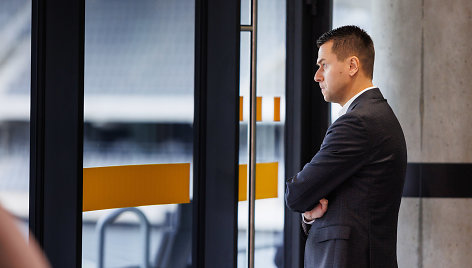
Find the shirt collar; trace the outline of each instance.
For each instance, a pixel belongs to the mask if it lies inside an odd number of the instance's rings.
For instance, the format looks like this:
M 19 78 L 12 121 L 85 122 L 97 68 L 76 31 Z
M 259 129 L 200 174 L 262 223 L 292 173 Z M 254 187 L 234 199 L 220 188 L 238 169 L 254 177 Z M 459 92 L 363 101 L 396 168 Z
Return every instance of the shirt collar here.
M 339 112 L 338 115 L 338 117 L 340 117 L 346 113 L 349 107 L 356 98 L 360 96 L 360 95 L 368 90 L 376 88 L 377 87 L 374 86 L 366 88 L 358 93 L 354 96 L 347 102 L 345 104 Z

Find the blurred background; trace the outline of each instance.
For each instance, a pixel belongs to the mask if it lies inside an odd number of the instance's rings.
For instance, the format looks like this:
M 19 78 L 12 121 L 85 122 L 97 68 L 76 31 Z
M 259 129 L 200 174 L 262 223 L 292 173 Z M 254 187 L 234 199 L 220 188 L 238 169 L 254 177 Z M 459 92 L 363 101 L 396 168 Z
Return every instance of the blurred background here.
M 181 163 L 193 163 L 194 64 L 195 2 L 190 0 L 175 1 L 157 0 L 87 0 L 85 15 L 84 122 L 84 168 L 140 164 Z M 26 234 L 28 224 L 30 111 L 31 43 L 31 0 L 1 0 L 0 5 L 0 104 L 0 202 L 22 221 L 22 227 Z M 279 198 L 256 201 L 256 262 L 265 267 L 275 267 L 273 261 L 277 247 L 281 247 L 283 227 L 283 160 L 285 72 L 285 1 L 261 0 L 259 4 L 258 61 L 258 96 L 263 97 L 263 121 L 258 123 L 257 162 L 278 162 Z M 143 251 L 138 218 L 131 213 L 124 213 L 115 223 L 107 228 L 107 238 L 103 257 L 107 267 L 127 267 L 140 263 Z M 180 221 L 182 205 L 159 205 L 139 207 L 151 223 L 150 242 L 150 263 L 155 266 L 165 264 L 166 246 L 170 244 Z M 247 121 L 249 113 L 250 33 L 241 32 L 241 94 L 244 105 L 244 119 L 240 123 L 240 164 L 247 164 Z M 82 267 L 97 267 L 97 221 L 115 210 L 101 210 L 83 213 Z M 241 201 L 239 207 L 238 268 L 245 265 L 247 214 L 247 201 Z M 241 24 L 250 24 L 250 1 L 242 0 Z M 273 118 L 274 97 L 281 97 L 281 121 L 275 122 Z M 188 245 L 191 245 L 191 233 L 188 233 Z
M 399 119 L 407 139 L 409 170 L 422 169 L 412 175 L 420 190 L 415 194 L 404 196 L 400 210 L 398 236 L 398 258 L 400 267 L 469 267 L 472 256 L 468 253 L 471 245 L 470 178 L 466 164 L 472 162 L 472 148 L 470 106 L 472 95 L 470 79 L 472 56 L 470 45 L 472 21 L 472 3 L 467 0 L 444 2 L 433 0 L 397 1 L 349 0 L 332 0 L 332 27 L 351 24 L 360 26 L 372 36 L 376 49 L 374 84 L 379 87 Z M 85 19 L 84 109 L 83 168 L 129 165 L 172 163 L 193 163 L 193 152 L 195 33 L 195 1 L 187 0 L 86 0 Z M 31 48 L 31 0 L 1 0 L 0 8 L 0 203 L 19 219 L 19 224 L 26 236 L 28 232 L 29 193 Z M 286 71 L 287 2 L 283 0 L 259 0 L 259 17 L 257 61 L 257 95 L 262 97 L 262 120 L 257 123 L 257 163 L 277 162 L 278 197 L 256 201 L 255 239 L 257 267 L 275 267 L 283 246 L 284 216 L 284 162 Z M 131 212 L 124 212 L 113 225 L 108 225 L 103 254 L 99 255 L 97 222 L 117 210 L 100 210 L 83 213 L 82 238 L 82 267 L 97 267 L 98 258 L 104 258 L 106 267 L 131 267 L 140 264 L 143 254 L 140 220 Z M 174 252 L 182 252 L 187 265 L 191 263 L 190 248 L 192 235 L 189 226 L 192 208 L 191 204 L 147 206 L 138 208 L 150 222 L 149 262 L 153 267 L 169 265 Z M 240 93 L 243 105 L 243 117 L 239 126 L 239 164 L 247 164 L 250 69 L 250 33 L 240 32 Z M 247 201 L 240 201 L 238 207 L 238 267 L 245 267 L 246 261 Z M 241 0 L 241 24 L 250 24 L 250 0 Z M 274 120 L 275 100 L 280 97 L 280 121 Z M 336 120 L 340 106 L 331 104 L 330 122 Z M 306 0 L 303 9 L 315 12 L 310 5 L 317 1 Z M 426 172 L 433 165 L 439 172 Z

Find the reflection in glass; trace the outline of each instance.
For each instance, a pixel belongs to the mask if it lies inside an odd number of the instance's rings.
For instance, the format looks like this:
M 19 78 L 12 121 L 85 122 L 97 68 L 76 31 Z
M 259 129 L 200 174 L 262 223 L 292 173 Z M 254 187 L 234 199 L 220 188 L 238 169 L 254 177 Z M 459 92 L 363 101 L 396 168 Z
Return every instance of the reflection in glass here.
M 120 0 L 109 1 L 101 0 L 86 0 L 85 41 L 84 108 L 84 168 L 122 165 L 174 163 L 191 163 L 193 158 L 194 30 L 194 1 L 142 0 L 138 1 Z M 180 205 L 139 206 L 151 225 L 149 239 L 149 264 L 153 267 L 184 267 L 191 262 L 191 221 L 182 221 L 191 217 L 191 204 Z M 141 265 L 143 256 L 143 243 L 137 216 L 131 212 L 125 212 L 112 224 L 106 227 L 103 256 L 105 267 L 124 267 Z M 112 213 L 114 209 L 87 212 L 83 214 L 83 267 L 96 267 L 99 256 L 97 222 Z M 173 242 L 183 238 L 186 243 L 180 244 Z M 179 251 L 178 259 L 171 253 Z
M 256 163 L 278 162 L 278 198 L 256 200 L 255 214 L 255 267 L 282 267 L 283 255 L 284 199 L 284 139 L 285 105 L 285 30 L 286 8 L 285 1 L 258 0 L 257 81 L 257 96 L 262 98 L 262 121 L 256 123 Z M 242 32 L 241 36 L 240 85 L 240 95 L 244 97 L 243 114 L 244 119 L 240 126 L 240 164 L 247 164 L 248 132 L 247 127 L 249 118 L 250 52 L 250 34 Z M 247 201 L 239 202 L 238 213 L 238 267 L 245 267 L 247 262 L 246 258 L 248 211 Z M 274 121 L 275 106 L 274 97 L 280 97 L 280 121 Z M 244 11 L 242 6 L 242 15 Z
M 243 98 L 243 121 L 240 121 L 239 128 L 239 164 L 247 164 L 248 154 L 248 132 L 249 108 L 250 77 L 251 38 L 251 32 L 241 32 L 240 39 L 240 94 Z M 238 252 L 237 263 L 238 267 L 246 267 L 247 260 L 246 259 L 247 236 L 248 216 L 248 201 L 240 201 L 238 204 Z
M 278 162 L 278 198 L 256 200 L 255 221 L 256 232 L 255 239 L 256 250 L 255 257 L 256 267 L 282 267 L 283 253 L 284 201 L 284 185 L 285 180 L 284 157 L 285 91 L 285 51 L 286 1 L 279 1 L 259 0 L 258 40 L 257 95 L 262 97 L 262 122 L 257 123 L 257 139 L 256 158 L 258 163 Z M 280 97 L 281 116 L 280 122 L 274 121 L 274 97 Z
M 29 209 L 29 168 L 30 126 L 30 99 L 31 55 L 31 0 L 1 0 L 0 5 L 0 133 L 0 203 L 22 221 L 22 227 L 27 235 Z
M 241 25 L 250 25 L 251 23 L 251 12 L 252 12 L 251 8 L 252 2 L 251 0 L 241 0 Z

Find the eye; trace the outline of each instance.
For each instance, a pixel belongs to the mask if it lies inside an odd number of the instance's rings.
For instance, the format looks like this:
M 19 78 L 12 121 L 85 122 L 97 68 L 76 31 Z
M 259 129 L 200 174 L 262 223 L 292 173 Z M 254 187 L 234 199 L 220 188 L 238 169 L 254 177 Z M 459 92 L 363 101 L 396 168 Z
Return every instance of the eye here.
M 324 63 L 322 64 L 323 68 L 326 68 L 326 64 Z

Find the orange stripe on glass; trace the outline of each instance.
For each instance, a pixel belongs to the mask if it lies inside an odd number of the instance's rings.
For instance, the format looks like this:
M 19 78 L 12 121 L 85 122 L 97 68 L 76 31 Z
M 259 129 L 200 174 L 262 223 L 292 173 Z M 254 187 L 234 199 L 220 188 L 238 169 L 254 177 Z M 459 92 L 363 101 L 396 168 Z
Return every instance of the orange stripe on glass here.
M 243 96 L 240 96 L 239 111 L 239 121 L 243 121 Z
M 274 97 L 274 120 L 275 122 L 279 122 L 280 120 L 280 97 Z
M 186 203 L 190 202 L 189 190 L 190 172 L 190 163 L 183 163 L 181 164 L 164 164 L 142 165 L 116 166 L 89 168 L 83 168 L 83 211 L 88 211 L 115 208 L 165 204 Z
M 271 163 L 256 163 L 256 199 L 278 198 L 278 162 L 273 162 Z M 239 166 L 239 201 L 243 201 L 247 200 L 247 164 L 243 164 Z
M 257 97 L 257 98 L 256 106 L 257 104 L 256 112 L 257 110 L 256 115 L 256 121 L 262 121 L 262 97 Z

